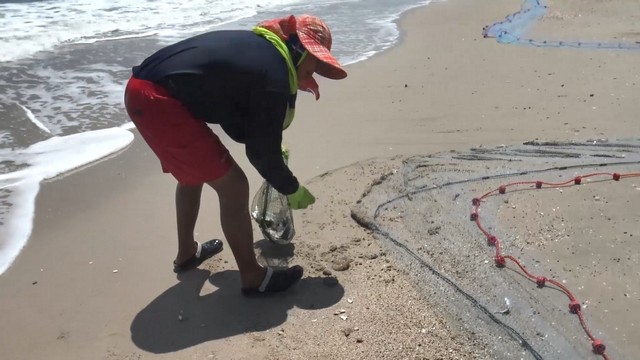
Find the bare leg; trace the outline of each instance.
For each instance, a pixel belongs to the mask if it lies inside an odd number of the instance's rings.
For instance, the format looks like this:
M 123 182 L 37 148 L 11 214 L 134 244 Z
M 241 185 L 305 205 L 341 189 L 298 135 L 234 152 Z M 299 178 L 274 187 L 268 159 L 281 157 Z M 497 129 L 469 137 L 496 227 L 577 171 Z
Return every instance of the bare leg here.
M 180 264 L 192 257 L 197 250 L 197 246 L 194 240 L 194 231 L 199 211 L 201 195 L 203 185 L 189 186 L 177 184 L 175 196 L 178 238 L 178 253 L 174 263 Z
M 240 167 L 234 161 L 234 165 L 226 175 L 221 178 L 207 183 L 218 193 L 220 208 L 220 218 L 222 229 L 232 251 L 240 273 L 242 286 L 248 288 L 257 288 L 265 277 L 266 269 L 260 266 L 257 261 L 253 246 L 253 233 L 249 209 L 249 185 L 246 176 Z

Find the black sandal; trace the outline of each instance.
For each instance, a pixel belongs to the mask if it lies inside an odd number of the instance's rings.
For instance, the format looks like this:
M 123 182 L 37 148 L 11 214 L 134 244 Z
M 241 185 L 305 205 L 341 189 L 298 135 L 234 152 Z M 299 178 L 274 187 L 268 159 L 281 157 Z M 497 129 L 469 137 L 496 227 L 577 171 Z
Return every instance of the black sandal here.
M 242 295 L 249 297 L 258 297 L 278 292 L 281 292 L 286 290 L 297 283 L 303 277 L 303 267 L 296 265 L 286 269 L 276 270 L 268 266 L 266 275 L 260 287 L 256 288 L 242 288 L 241 291 Z
M 223 245 L 222 240 L 214 239 L 201 244 L 197 242 L 197 249 L 195 254 L 189 259 L 178 265 L 174 263 L 174 273 L 180 273 L 196 268 L 206 260 L 219 253 L 223 250 Z

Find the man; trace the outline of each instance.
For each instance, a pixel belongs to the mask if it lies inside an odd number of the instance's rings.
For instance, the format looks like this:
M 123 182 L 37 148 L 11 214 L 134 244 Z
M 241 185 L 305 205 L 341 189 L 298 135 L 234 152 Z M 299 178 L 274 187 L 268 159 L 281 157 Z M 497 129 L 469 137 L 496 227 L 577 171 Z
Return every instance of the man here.
M 178 239 L 178 252 L 174 262 L 174 272 L 191 270 L 222 250 L 222 242 L 215 239 L 202 244 L 195 241 L 193 234 L 199 210 L 202 187 L 206 183 L 218 193 L 221 225 L 240 272 L 242 294 L 249 296 L 286 290 L 302 278 L 303 270 L 299 265 L 278 271 L 259 266 L 253 248 L 253 233 L 249 210 L 249 185 L 245 174 L 206 123 L 218 124 L 234 141 L 245 144 L 247 157 L 260 174 L 277 190 L 287 196 L 292 209 L 305 208 L 316 200 L 305 187 L 300 185 L 283 160 L 281 153 L 282 132 L 293 120 L 297 89 L 313 92 L 319 100 L 318 85 L 312 77 L 314 73 L 333 79 L 341 79 L 347 76 L 346 71 L 330 53 L 332 40 L 330 30 L 323 21 L 313 16 L 304 15 L 297 17 L 292 16 L 263 22 L 251 31 L 215 31 L 196 36 L 161 49 L 134 68 L 125 92 L 125 108 L 141 135 L 160 160 L 163 172 L 172 174 L 178 182 L 175 195 Z

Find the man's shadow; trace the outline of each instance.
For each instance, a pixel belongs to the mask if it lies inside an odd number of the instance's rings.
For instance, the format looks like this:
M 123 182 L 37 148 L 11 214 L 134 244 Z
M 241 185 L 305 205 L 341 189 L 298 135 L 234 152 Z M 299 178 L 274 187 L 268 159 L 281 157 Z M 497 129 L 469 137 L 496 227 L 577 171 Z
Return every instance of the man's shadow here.
M 239 271 L 227 270 L 213 274 L 209 270 L 196 269 L 178 276 L 178 283 L 161 294 L 137 314 L 131 325 L 132 340 L 141 349 L 154 353 L 166 353 L 181 350 L 208 341 L 256 331 L 262 331 L 276 327 L 286 321 L 289 310 L 295 306 L 305 309 L 322 309 L 336 304 L 344 295 L 344 288 L 339 284 L 331 283 L 328 287 L 322 277 L 306 277 L 288 291 L 259 298 L 245 298 L 240 293 Z M 262 256 L 274 267 L 273 261 L 282 265 L 293 251 L 293 245 L 274 246 L 263 240 L 255 244 L 261 249 Z M 217 289 L 211 293 L 200 296 L 201 290 L 208 279 Z

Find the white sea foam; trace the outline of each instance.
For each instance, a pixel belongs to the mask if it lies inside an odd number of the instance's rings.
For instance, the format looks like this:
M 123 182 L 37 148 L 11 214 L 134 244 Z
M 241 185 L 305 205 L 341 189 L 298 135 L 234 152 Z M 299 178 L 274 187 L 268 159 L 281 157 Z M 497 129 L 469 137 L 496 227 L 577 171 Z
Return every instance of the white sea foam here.
M 132 123 L 134 122 L 128 122 L 120 126 L 120 128 L 126 130 L 130 130 L 135 128 L 135 124 Z
M 0 190 L 0 194 L 9 195 L 12 204 L 10 208 L 6 205 L 0 206 L 0 216 L 3 224 L 0 228 L 0 274 L 2 274 L 12 263 L 26 244 L 32 230 L 33 219 L 35 212 L 35 202 L 36 196 L 39 190 L 39 181 L 35 179 L 29 181 L 25 181 L 21 184 L 11 189 L 11 192 Z
M 39 77 L 38 83 L 34 85 L 7 85 L 5 89 L 7 95 L 0 98 L 15 99 L 30 95 L 30 99 L 27 104 L 19 106 L 29 110 L 27 114 L 31 120 L 44 130 L 55 135 L 62 135 L 70 133 L 65 129 L 74 128 L 76 132 L 97 128 L 95 124 L 101 118 L 118 116 L 122 109 L 122 93 L 124 89 L 123 81 L 115 76 L 124 69 L 106 64 L 90 64 L 71 69 L 59 70 L 43 66 L 38 66 L 31 71 Z
M 392 47 L 399 40 L 400 34 L 396 21 L 403 13 L 413 8 L 430 4 L 433 0 L 384 0 L 374 3 L 369 3 L 363 0 L 350 0 L 346 1 L 328 0 L 320 0 L 312 2 L 303 2 L 287 6 L 283 12 L 290 13 L 308 13 L 317 14 L 330 24 L 334 41 L 332 51 L 341 62 L 346 65 L 365 60 Z
M 0 147 L 1 149 L 3 145 L 11 140 L 11 137 L 8 131 L 0 131 Z
M 83 39 L 79 39 L 74 42 L 76 44 L 92 44 L 101 41 L 111 41 L 128 39 L 137 38 L 142 38 L 160 35 L 158 31 L 149 31 L 149 32 L 129 34 L 128 35 L 106 36 L 101 38 Z
M 0 175 L 0 189 L 8 196 L 0 207 L 0 214 L 4 220 L 5 226 L 0 227 L 0 274 L 6 270 L 20 251 L 25 245 L 31 233 L 36 196 L 39 189 L 39 184 L 42 180 L 49 179 L 68 172 L 105 157 L 129 145 L 134 137 L 131 132 L 120 128 L 111 128 L 60 137 L 53 137 L 13 154 L 30 165 L 24 169 Z
M 28 118 L 37 126 L 44 131 L 48 133 L 52 133 L 51 132 L 43 123 L 39 121 L 31 111 L 26 107 L 18 103 L 18 107 L 19 105 L 25 112 Z
M 162 32 L 169 33 L 181 32 L 190 27 L 211 27 L 254 15 L 258 12 L 277 6 L 296 2 L 298 0 L 237 0 L 233 1 L 221 0 L 192 0 L 188 1 L 176 0 L 153 1 L 114 0 L 106 1 L 76 0 L 65 1 L 44 1 L 9 3 L 0 3 L 0 29 L 0 42 L 3 50 L 0 54 L 0 61 L 10 61 L 31 55 L 38 51 L 51 49 L 57 45 L 65 43 L 88 42 L 120 37 Z

